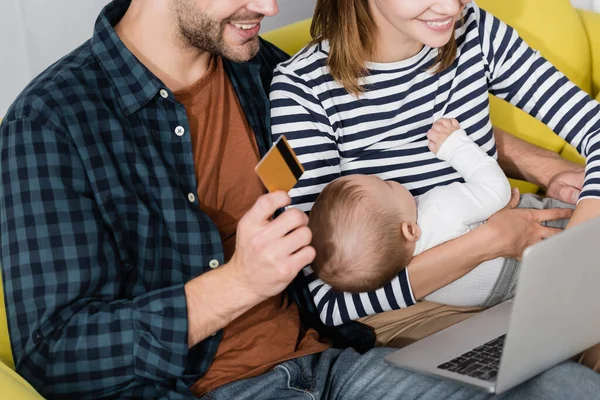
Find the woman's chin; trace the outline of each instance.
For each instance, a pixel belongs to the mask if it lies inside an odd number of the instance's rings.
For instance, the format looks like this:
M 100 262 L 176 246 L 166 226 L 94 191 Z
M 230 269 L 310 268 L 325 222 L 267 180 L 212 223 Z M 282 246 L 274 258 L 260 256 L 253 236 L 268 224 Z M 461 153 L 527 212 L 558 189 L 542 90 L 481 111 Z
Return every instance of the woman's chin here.
M 452 36 L 453 32 L 451 34 L 445 35 L 442 37 L 437 38 L 433 38 L 423 43 L 426 45 L 432 48 L 441 48 L 447 45 L 449 42 Z

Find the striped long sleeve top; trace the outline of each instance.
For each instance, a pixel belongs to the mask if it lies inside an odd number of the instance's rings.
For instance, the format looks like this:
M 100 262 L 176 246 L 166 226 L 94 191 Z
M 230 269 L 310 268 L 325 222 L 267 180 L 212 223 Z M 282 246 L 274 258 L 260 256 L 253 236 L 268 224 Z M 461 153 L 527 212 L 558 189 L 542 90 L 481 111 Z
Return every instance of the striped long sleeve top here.
M 274 137 L 285 134 L 305 168 L 305 173 L 292 191 L 293 206 L 308 212 L 324 186 L 339 176 L 351 174 L 375 174 L 386 180 L 393 179 L 403 184 L 417 197 L 434 187 L 462 180 L 460 175 L 445 162 L 438 159 L 427 148 L 426 133 L 437 119 L 444 117 L 457 119 L 470 137 L 491 156 L 497 156 L 489 110 L 489 93 L 506 100 L 544 123 L 587 158 L 585 181 L 580 198 L 600 197 L 600 104 L 592 99 L 521 39 L 516 31 L 475 4 L 471 2 L 464 10 L 464 22 L 455 32 L 458 49 L 456 59 L 451 67 L 436 75 L 430 70 L 436 61 L 437 50 L 426 46 L 411 58 L 395 63 L 366 63 L 369 74 L 360 80 L 366 91 L 358 97 L 347 93 L 332 77 L 326 64 L 329 48 L 326 41 L 305 48 L 289 60 L 277 66 L 271 88 L 271 123 Z M 407 271 L 402 271 L 392 282 L 375 292 L 354 294 L 336 292 L 315 276 L 309 266 L 304 271 L 321 318 L 327 325 L 335 325 L 376 313 L 410 306 L 415 303 Z

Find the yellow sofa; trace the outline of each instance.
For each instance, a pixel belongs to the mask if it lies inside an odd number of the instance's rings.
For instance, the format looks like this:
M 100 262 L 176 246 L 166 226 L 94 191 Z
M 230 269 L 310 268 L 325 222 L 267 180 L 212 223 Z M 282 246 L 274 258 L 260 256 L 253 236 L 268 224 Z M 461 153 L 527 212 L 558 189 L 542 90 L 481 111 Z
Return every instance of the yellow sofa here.
M 34 400 L 39 399 L 43 399 L 31 386 L 14 371 L 14 365 L 9 341 L 8 330 L 6 319 L 2 279 L 0 273 L 0 399 L 12 400 L 29 399 Z
M 600 101 L 600 14 L 575 10 L 567 0 L 477 0 L 478 4 L 516 28 L 528 43 L 538 50 L 578 85 L 592 96 Z M 568 145 L 538 121 L 502 101 L 492 98 L 492 120 L 495 125 L 533 143 L 558 153 L 571 160 L 583 162 L 582 158 Z M 42 399 L 36 391 L 15 373 L 9 343 L 1 281 L 0 278 L 0 399 Z M 274 43 L 292 55 L 300 49 L 310 40 L 309 30 L 310 19 L 264 34 L 264 38 Z M 523 192 L 534 192 L 539 188 L 524 182 L 512 182 L 520 187 Z

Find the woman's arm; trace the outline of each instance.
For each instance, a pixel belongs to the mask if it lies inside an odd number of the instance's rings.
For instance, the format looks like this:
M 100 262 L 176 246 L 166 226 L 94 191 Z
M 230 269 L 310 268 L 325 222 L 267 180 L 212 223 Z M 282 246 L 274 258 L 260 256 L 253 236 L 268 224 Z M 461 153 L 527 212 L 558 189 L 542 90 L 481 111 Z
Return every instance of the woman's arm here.
M 496 247 L 500 247 L 498 242 L 493 238 L 493 232 L 483 225 L 455 239 L 430 249 L 413 258 L 407 268 L 415 300 L 419 300 L 465 275 L 483 262 L 500 256 Z
M 587 158 L 584 183 L 579 199 L 600 199 L 600 104 L 573 83 L 537 52 L 530 48 L 519 36 L 516 31 L 475 5 L 475 9 L 484 61 L 486 65 L 489 89 L 490 93 L 509 102 L 544 123 L 558 135 L 576 148 L 578 152 Z M 540 179 L 541 184 L 549 173 L 535 173 L 536 169 L 548 167 L 541 163 L 532 164 L 536 161 L 525 161 L 530 155 L 531 147 L 525 155 L 509 154 L 507 158 L 519 163 L 530 163 L 515 170 L 529 175 L 528 180 Z M 586 201 L 582 210 L 576 211 L 574 222 L 580 221 L 585 218 L 600 214 L 600 201 Z M 532 158 L 539 158 L 540 152 L 532 152 Z
M 600 199 L 592 198 L 585 198 L 580 201 L 577 206 L 566 228 L 570 228 L 586 221 L 593 218 L 600 216 Z
M 510 203 L 506 208 L 495 214 L 489 219 L 487 223 L 460 237 L 433 248 L 412 259 L 408 268 L 414 296 L 418 300 L 465 275 L 482 262 L 499 257 L 521 258 L 523 251 L 528 247 L 561 231 L 560 229 L 550 228 L 540 225 L 541 221 L 569 218 L 573 210 L 568 209 L 548 209 L 544 210 L 522 209 L 516 209 L 520 196 L 519 191 L 514 189 Z

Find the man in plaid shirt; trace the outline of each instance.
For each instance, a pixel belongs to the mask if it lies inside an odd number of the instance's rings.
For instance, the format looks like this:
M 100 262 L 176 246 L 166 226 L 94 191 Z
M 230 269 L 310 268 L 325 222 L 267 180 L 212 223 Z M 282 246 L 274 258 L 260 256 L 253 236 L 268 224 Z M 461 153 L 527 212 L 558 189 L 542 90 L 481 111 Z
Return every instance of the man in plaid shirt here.
M 114 0 L 99 15 L 92 38 L 36 78 L 15 101 L 0 128 L 0 186 L 1 259 L 12 347 L 18 372 L 47 398 L 189 398 L 195 395 L 212 399 L 271 398 L 488 398 L 487 394 L 384 365 L 383 358 L 391 349 L 374 349 L 362 355 L 349 346 L 367 351 L 374 338 L 357 323 L 332 332 L 319 325 L 304 282 L 293 279 L 314 257 L 306 216 L 292 209 L 272 220 L 271 215 L 291 202 L 284 192 L 262 195 L 251 167 L 270 146 L 268 89 L 274 67 L 288 56 L 257 37 L 261 18 L 277 14 L 276 0 Z M 599 377 L 586 368 L 572 363 L 561 365 L 506 394 L 505 398 L 590 398 L 600 391 Z M 339 348 L 331 348 L 324 334 Z

